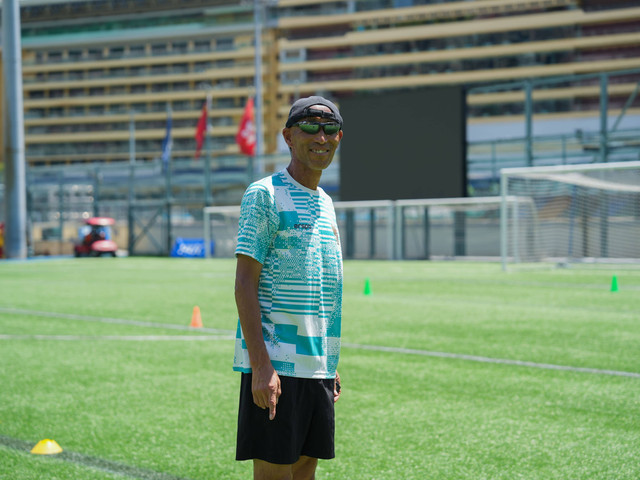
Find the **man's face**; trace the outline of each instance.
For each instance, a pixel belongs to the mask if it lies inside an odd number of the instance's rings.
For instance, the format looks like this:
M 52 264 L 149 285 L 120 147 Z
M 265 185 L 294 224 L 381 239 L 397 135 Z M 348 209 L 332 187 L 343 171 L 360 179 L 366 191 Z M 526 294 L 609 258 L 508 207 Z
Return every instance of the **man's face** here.
M 301 164 L 307 168 L 313 170 L 324 170 L 331 164 L 333 157 L 343 135 L 343 131 L 341 130 L 332 135 L 325 133 L 323 128 L 320 128 L 318 132 L 314 134 L 305 133 L 297 126 L 293 126 L 288 128 L 283 129 L 283 136 L 286 142 L 291 149 L 292 155 L 292 160 Z M 308 117 L 299 121 L 327 123 L 331 123 L 331 120 L 318 117 Z M 330 112 L 329 108 L 323 105 L 314 105 L 312 109 Z

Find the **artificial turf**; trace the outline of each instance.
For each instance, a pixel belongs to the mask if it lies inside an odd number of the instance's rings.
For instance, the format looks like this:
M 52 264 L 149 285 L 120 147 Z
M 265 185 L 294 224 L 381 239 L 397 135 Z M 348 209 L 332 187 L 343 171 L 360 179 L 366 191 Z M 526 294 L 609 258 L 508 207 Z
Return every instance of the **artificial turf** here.
M 640 479 L 637 457 L 640 438 L 640 270 L 554 269 L 503 273 L 497 264 L 462 262 L 392 262 L 346 261 L 343 315 L 343 347 L 339 368 L 345 389 L 337 407 L 336 460 L 320 462 L 317 479 Z M 233 460 L 239 376 L 231 370 L 236 317 L 233 295 L 233 260 L 189 260 L 150 258 L 118 258 L 114 259 L 66 259 L 0 263 L 0 479 L 22 480 L 37 478 L 78 479 L 141 478 L 174 479 L 251 479 L 251 464 Z M 45 438 L 56 439 L 65 455 L 42 456 L 30 454 L 27 447 Z M 199 305 L 205 329 L 189 328 L 193 306 Z M 611 278 L 615 273 L 620 291 L 611 292 Z M 367 279 L 372 293 L 364 295 Z

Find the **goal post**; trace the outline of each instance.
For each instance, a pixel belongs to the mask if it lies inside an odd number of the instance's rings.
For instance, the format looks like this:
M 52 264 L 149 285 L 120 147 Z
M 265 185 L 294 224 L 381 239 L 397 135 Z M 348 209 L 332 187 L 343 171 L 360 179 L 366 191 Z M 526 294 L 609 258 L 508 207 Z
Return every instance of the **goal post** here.
M 500 231 L 502 268 L 506 270 L 511 266 L 551 263 L 556 265 L 621 263 L 640 264 L 640 171 L 640 161 L 624 162 L 501 169 L 501 212 Z

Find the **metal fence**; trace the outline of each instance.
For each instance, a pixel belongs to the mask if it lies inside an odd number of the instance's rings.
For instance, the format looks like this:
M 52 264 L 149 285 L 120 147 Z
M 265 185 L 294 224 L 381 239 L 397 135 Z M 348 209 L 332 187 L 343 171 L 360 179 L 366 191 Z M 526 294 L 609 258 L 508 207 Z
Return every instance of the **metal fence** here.
M 135 164 L 107 164 L 88 166 L 64 166 L 29 168 L 27 174 L 28 239 L 30 255 L 55 255 L 72 253 L 80 228 L 89 217 L 107 216 L 115 219 L 114 238 L 121 249 L 132 255 L 167 255 L 176 236 L 201 236 L 202 208 L 208 204 L 237 203 L 253 174 L 252 164 L 234 157 L 217 159 L 209 170 L 204 162 L 173 162 L 165 168 L 160 161 Z

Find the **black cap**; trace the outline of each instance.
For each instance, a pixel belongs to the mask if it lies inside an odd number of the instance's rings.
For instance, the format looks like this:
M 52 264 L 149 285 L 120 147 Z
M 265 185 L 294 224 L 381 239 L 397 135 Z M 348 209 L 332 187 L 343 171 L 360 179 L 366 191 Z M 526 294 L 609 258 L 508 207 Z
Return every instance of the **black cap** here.
M 320 96 L 309 96 L 311 97 L 301 98 L 294 102 L 290 110 L 286 126 L 288 128 L 298 121 L 306 117 L 319 117 L 333 120 L 341 126 L 343 125 L 343 120 L 338 109 L 334 103 Z M 331 112 L 310 108 L 315 105 L 323 105 L 329 108 Z

